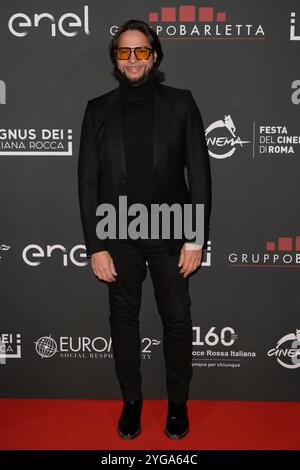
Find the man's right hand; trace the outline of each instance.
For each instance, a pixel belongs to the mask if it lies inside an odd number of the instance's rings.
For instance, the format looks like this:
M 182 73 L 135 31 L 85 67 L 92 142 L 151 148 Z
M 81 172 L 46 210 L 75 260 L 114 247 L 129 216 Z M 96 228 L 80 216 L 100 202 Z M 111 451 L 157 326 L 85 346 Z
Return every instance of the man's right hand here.
M 93 253 L 91 256 L 91 264 L 94 274 L 100 279 L 104 281 L 110 282 L 114 282 L 116 280 L 114 276 L 118 275 L 117 274 L 112 258 L 108 251 L 104 250 L 99 252 Z

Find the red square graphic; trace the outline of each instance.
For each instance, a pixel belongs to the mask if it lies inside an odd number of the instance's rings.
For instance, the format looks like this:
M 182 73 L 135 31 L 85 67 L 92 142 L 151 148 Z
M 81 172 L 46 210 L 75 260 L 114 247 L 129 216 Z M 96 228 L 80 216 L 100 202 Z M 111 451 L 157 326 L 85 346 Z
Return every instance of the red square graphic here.
M 296 251 L 300 251 L 300 236 L 296 236 L 296 240 L 295 245 L 296 245 L 295 247 Z
M 196 9 L 194 5 L 186 5 L 184 6 L 180 6 L 179 9 L 179 21 L 182 22 L 194 22 L 196 19 Z
M 269 251 L 275 251 L 275 242 L 266 242 L 266 250 Z
M 224 12 L 218 12 L 217 15 L 216 21 L 219 22 L 225 22 L 226 20 L 226 13 Z
M 149 12 L 148 17 L 149 22 L 158 22 L 158 13 L 156 12 Z
M 172 7 L 162 7 L 161 12 L 161 20 L 164 22 L 172 22 L 176 21 L 176 8 Z
M 290 237 L 279 237 L 278 242 L 278 247 L 279 251 L 291 251 L 292 249 L 292 238 Z
M 212 22 L 213 20 L 213 7 L 200 7 L 199 10 L 199 21 L 206 22 Z

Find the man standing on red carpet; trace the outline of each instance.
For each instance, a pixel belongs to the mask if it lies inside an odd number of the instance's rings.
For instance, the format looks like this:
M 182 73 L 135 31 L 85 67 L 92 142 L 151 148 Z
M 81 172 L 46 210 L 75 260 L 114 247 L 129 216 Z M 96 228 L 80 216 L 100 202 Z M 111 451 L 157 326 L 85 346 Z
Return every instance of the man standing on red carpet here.
M 189 432 L 187 405 L 190 381 L 192 376 L 192 324 L 188 283 L 190 274 L 200 266 L 202 259 L 202 250 L 208 241 L 211 200 L 211 177 L 209 159 L 201 114 L 190 91 L 163 85 L 164 75 L 159 69 L 163 54 L 158 36 L 144 21 L 130 20 L 120 27 L 110 44 L 110 57 L 114 66 L 113 74 L 119 83 L 119 87 L 88 101 L 82 125 L 78 169 L 80 211 L 87 252 L 94 274 L 101 280 L 108 283 L 111 333 L 116 373 L 120 386 L 124 403 L 118 426 L 119 436 L 129 440 L 141 433 L 142 390 L 139 314 L 141 300 L 142 284 L 146 276 L 148 263 L 158 310 L 163 326 L 163 347 L 166 370 L 166 383 L 168 398 L 168 411 L 164 433 L 171 439 L 181 438 Z M 190 204 L 193 210 L 192 220 L 194 228 L 197 214 L 196 206 L 204 205 L 204 230 L 203 243 L 184 235 L 179 238 L 165 237 L 161 230 L 158 237 L 103 237 L 104 226 L 97 226 L 100 204 L 110 204 L 116 208 L 121 194 L 127 197 L 128 205 L 141 204 L 151 212 L 152 206 L 163 203 L 169 206 Z M 188 187 L 185 180 L 185 167 L 187 171 Z M 119 215 L 124 215 L 124 210 L 119 210 Z

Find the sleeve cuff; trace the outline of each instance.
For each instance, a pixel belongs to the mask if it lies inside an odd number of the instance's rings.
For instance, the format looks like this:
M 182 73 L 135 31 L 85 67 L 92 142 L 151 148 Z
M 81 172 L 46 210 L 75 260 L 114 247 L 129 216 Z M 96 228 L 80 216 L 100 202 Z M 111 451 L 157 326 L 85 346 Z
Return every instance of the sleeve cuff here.
M 186 250 L 199 250 L 204 246 L 202 245 L 191 243 L 185 243 L 184 246 Z

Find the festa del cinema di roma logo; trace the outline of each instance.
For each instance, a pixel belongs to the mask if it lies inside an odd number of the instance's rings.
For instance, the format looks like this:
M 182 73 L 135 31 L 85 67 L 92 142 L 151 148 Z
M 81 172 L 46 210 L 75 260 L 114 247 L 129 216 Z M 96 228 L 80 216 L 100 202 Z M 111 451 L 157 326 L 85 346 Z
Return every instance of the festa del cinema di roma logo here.
M 296 329 L 296 333 L 291 333 L 284 336 L 277 342 L 276 346 L 268 351 L 268 356 L 270 357 L 275 356 L 279 364 L 284 367 L 290 369 L 295 369 L 300 367 L 300 330 Z
M 205 134 L 207 142 L 209 155 L 214 158 L 219 159 L 224 159 L 232 156 L 235 152 L 238 146 L 243 147 L 243 144 L 251 143 L 251 141 L 243 141 L 240 137 L 236 135 L 236 128 L 234 123 L 230 115 L 225 115 L 224 120 L 220 119 L 215 121 L 206 128 Z M 213 150 L 215 147 L 219 150 L 217 154 L 215 150 Z

